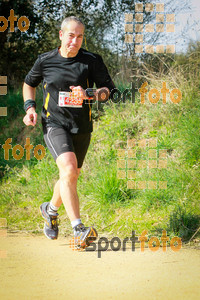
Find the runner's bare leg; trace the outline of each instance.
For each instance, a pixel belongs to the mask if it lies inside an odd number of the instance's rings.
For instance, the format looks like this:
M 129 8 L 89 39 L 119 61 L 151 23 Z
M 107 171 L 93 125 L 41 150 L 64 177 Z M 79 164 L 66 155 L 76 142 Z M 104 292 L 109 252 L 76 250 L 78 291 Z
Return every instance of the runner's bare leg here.
M 77 183 L 78 177 L 80 173 L 81 168 L 77 168 L 77 160 L 75 154 L 72 152 L 67 152 L 62 154 L 57 158 L 56 162 L 58 166 L 60 173 L 60 179 L 56 182 L 52 199 L 52 203 L 57 207 L 58 207 L 63 203 L 65 207 L 67 213 L 70 219 L 70 221 L 80 218 L 79 205 L 79 200 L 77 192 Z
M 60 207 L 63 202 L 62 203 L 62 199 L 60 195 L 60 178 L 56 183 L 54 187 L 54 190 L 53 195 L 51 200 L 53 205 L 57 207 Z M 82 168 L 79 168 L 77 170 L 79 176 L 81 169 Z

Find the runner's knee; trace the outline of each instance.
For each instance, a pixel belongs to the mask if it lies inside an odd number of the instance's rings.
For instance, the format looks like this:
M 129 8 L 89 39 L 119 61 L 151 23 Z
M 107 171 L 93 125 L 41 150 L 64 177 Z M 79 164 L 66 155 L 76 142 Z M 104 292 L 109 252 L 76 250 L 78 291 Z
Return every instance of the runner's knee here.
M 77 168 L 73 165 L 67 165 L 69 166 L 65 166 L 65 168 L 61 170 L 60 171 L 60 180 L 64 181 L 66 183 L 73 183 L 77 181 L 78 177 L 78 172 Z

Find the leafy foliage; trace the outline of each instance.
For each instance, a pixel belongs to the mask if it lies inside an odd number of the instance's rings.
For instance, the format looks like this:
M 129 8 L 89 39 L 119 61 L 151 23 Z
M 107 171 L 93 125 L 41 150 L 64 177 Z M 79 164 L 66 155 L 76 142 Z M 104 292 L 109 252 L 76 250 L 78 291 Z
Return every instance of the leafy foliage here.
M 177 235 L 185 240 L 187 240 L 192 237 L 192 236 L 200 226 L 200 216 L 188 211 L 183 207 L 179 206 L 172 212 L 170 216 L 170 220 L 169 227 L 170 231 L 172 231 Z

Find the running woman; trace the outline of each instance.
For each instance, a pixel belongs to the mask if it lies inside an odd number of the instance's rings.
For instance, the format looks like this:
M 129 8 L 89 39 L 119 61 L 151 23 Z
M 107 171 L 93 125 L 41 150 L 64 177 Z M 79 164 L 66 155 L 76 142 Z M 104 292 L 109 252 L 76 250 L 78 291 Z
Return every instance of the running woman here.
M 79 200 L 77 193 L 77 182 L 85 156 L 89 146 L 91 135 L 93 129 L 91 111 L 92 99 L 98 101 L 107 100 L 112 90 L 115 86 L 100 55 L 87 51 L 81 47 L 83 40 L 85 27 L 82 21 L 74 15 L 63 20 L 59 33 L 59 37 L 61 41 L 61 46 L 49 52 L 39 55 L 34 65 L 25 78 L 23 89 L 24 106 L 26 113 L 23 121 L 27 126 L 31 125 L 35 127 L 37 119 L 35 96 L 36 87 L 42 82 L 43 88 L 43 96 L 42 123 L 45 142 L 53 157 L 59 169 L 59 180 L 55 183 L 52 199 L 48 202 L 42 203 L 40 207 L 41 214 L 45 221 L 44 226 L 44 233 L 47 238 L 54 240 L 58 238 L 58 224 L 57 220 L 59 207 L 63 203 L 70 220 L 78 247 L 84 248 L 88 246 L 90 242 L 97 238 L 97 232 L 94 227 L 85 227 L 80 217 Z M 97 89 L 92 89 L 95 82 Z

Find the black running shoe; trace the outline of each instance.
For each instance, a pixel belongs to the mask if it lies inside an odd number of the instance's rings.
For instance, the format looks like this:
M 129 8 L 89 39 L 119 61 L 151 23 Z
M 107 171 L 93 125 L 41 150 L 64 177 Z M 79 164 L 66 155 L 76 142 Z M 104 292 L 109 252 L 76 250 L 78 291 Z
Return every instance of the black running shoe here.
M 95 240 L 96 240 L 97 236 L 98 236 L 97 232 L 94 227 L 85 227 L 82 223 L 74 227 L 74 243 L 77 248 L 83 248 L 83 249 L 87 247 Z
M 43 217 L 45 221 L 44 226 L 44 230 L 43 230 L 46 237 L 53 240 L 57 239 L 58 235 L 58 223 L 57 216 L 59 215 L 58 213 L 50 214 L 49 215 L 48 210 L 49 202 L 44 202 L 44 203 L 40 205 L 40 209 L 42 216 Z

